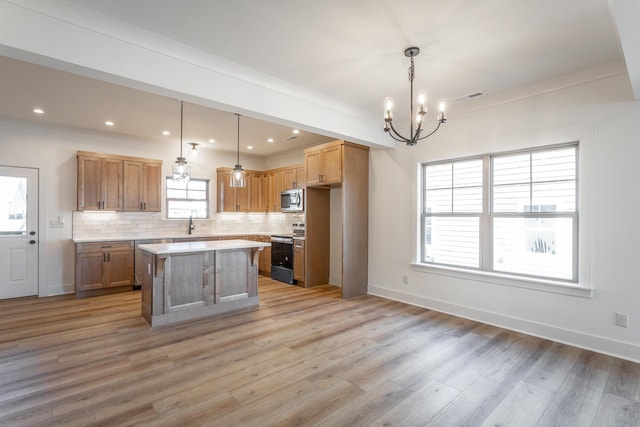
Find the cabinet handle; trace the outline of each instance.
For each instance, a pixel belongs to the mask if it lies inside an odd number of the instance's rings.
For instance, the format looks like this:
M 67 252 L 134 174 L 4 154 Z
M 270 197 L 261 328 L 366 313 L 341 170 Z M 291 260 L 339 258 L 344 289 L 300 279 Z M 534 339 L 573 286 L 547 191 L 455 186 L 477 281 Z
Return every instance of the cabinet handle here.
M 324 181 L 324 176 L 325 175 L 321 174 L 319 176 L 319 181 L 322 182 Z
M 106 260 L 107 254 L 105 253 L 103 253 L 103 262 L 106 262 L 107 258 Z
M 146 212 L 146 202 L 144 202 L 144 209 Z
M 110 253 L 108 253 L 107 256 L 107 261 L 110 262 Z

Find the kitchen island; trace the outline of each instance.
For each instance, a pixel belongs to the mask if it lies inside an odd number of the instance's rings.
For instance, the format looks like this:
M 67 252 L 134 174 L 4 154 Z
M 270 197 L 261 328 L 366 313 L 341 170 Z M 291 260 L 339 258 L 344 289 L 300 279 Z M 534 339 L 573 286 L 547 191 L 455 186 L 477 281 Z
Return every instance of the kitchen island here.
M 146 271 L 141 281 L 142 299 L 141 309 L 143 318 L 153 327 L 231 311 L 259 305 L 257 280 L 259 254 L 269 243 L 236 239 L 231 240 L 166 243 L 140 245 Z

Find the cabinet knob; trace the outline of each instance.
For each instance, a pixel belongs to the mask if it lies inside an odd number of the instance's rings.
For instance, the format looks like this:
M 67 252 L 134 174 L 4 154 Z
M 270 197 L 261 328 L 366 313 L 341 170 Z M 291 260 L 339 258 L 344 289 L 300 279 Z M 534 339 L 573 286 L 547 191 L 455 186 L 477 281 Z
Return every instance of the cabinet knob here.
M 30 239 L 29 244 L 36 244 L 36 240 L 31 240 Z

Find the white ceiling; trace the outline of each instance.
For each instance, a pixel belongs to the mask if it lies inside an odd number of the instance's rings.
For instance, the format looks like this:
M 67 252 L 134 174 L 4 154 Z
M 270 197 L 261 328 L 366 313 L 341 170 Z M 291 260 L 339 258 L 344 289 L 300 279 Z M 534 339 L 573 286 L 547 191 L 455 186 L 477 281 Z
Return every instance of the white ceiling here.
M 403 54 L 405 47 L 416 46 L 422 50 L 416 61 L 415 89 L 426 89 L 433 108 L 436 99 L 449 99 L 449 126 L 455 126 L 456 101 L 476 91 L 491 96 L 625 59 L 620 38 L 635 30 L 618 29 L 607 0 L 348 0 L 267 0 L 180 0 L 59 0 L 62 10 L 78 15 L 95 16 L 128 29 L 120 35 L 123 40 L 132 34 L 158 38 L 190 48 L 292 84 L 354 108 L 382 128 L 382 99 L 392 95 L 399 108 L 408 109 L 407 59 Z M 89 78 L 80 68 L 73 74 L 5 58 L 0 58 L 0 115 L 28 120 L 36 120 L 105 131 L 104 120 L 113 120 L 117 125 L 108 130 L 153 141 L 163 137 L 159 134 L 165 128 L 179 134 L 179 103 L 177 99 Z M 184 141 L 197 141 L 215 149 L 236 150 L 236 117 L 232 114 L 189 102 L 185 104 Z M 291 126 L 274 125 L 249 117 L 241 118 L 241 148 L 245 153 L 247 144 L 255 145 L 254 154 L 269 155 L 297 146 L 314 144 L 328 140 L 331 129 L 303 131 L 296 140 L 289 141 Z M 47 0 L 0 0 L 0 3 L 25 4 L 35 10 L 44 5 Z M 613 0 L 617 17 L 634 8 L 628 0 Z M 48 113 L 34 118 L 30 109 L 41 105 Z M 395 111 L 395 121 L 408 120 L 407 111 Z M 275 138 L 274 144 L 265 142 L 268 136 Z M 210 138 L 216 138 L 216 144 L 205 143 Z M 625 49 L 628 59 L 633 49 Z

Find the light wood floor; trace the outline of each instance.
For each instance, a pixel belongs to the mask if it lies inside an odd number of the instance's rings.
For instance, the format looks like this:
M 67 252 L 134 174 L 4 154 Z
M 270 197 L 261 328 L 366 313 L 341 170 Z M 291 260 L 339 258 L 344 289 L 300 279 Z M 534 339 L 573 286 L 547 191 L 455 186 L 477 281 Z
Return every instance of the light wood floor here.
M 140 292 L 76 300 L 71 296 L 0 301 L 0 425 L 162 425 L 166 426 L 217 425 L 423 426 L 619 426 L 640 425 L 640 365 L 486 325 L 371 296 L 342 300 L 338 289 L 326 286 L 307 290 L 260 278 L 261 307 L 228 315 L 151 329 L 140 316 Z

